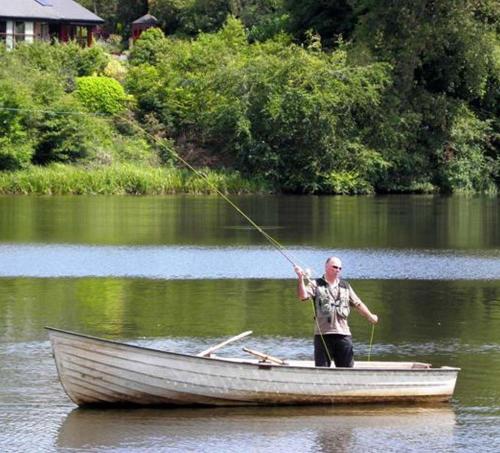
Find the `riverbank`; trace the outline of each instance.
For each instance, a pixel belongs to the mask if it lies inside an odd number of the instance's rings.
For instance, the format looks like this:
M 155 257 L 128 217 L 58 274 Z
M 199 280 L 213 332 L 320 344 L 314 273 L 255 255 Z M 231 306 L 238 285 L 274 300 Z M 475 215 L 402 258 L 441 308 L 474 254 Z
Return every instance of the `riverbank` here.
M 181 194 L 215 194 L 219 191 L 225 194 L 268 194 L 281 192 L 262 178 L 251 178 L 242 176 L 237 170 L 224 170 L 204 169 L 200 170 L 206 177 L 199 176 L 192 171 L 184 168 L 166 167 L 156 167 L 129 163 L 100 167 L 63 164 L 53 164 L 49 166 L 31 166 L 22 170 L 0 172 L 0 194 L 5 195 L 158 195 Z M 439 194 L 439 188 L 429 183 L 416 183 L 406 186 L 395 186 L 379 191 L 368 190 L 363 186 L 358 186 L 355 181 L 340 181 L 329 195 L 371 195 L 375 193 L 388 194 Z M 492 195 L 497 194 L 496 189 L 484 192 Z M 476 192 L 455 191 L 472 194 Z
M 106 167 L 89 168 L 81 166 L 56 164 L 46 167 L 33 167 L 13 172 L 0 172 L 0 194 L 71 195 L 160 195 L 180 193 L 199 194 L 214 194 L 218 191 L 225 193 L 237 194 L 252 193 L 269 193 L 273 190 L 267 183 L 257 178 L 252 179 L 244 178 L 238 171 L 202 170 L 206 178 L 201 177 L 186 169 L 137 166 L 128 164 Z

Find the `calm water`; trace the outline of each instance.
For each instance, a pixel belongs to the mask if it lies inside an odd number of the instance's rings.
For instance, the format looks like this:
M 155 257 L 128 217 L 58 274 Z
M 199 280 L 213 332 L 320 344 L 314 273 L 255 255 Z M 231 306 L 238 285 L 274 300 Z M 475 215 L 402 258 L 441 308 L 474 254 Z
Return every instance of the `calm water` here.
M 253 329 L 254 335 L 222 351 L 228 355 L 240 354 L 243 345 L 285 358 L 311 358 L 312 309 L 296 301 L 292 267 L 222 201 L 211 197 L 106 198 L 66 197 L 0 197 L 0 451 L 337 451 L 498 451 L 500 433 L 500 219 L 498 198 L 472 197 L 391 196 L 387 197 L 241 197 L 234 200 L 274 237 L 284 244 L 294 259 L 320 273 L 325 256 L 335 252 L 344 258 L 344 271 L 359 295 L 382 320 L 375 330 L 372 359 L 415 360 L 462 367 L 453 403 L 437 407 L 385 406 L 347 407 L 96 410 L 77 409 L 67 398 L 59 384 L 44 326 L 48 325 L 162 349 L 193 353 L 236 333 Z M 371 327 L 355 313 L 350 317 L 358 359 L 368 355 Z

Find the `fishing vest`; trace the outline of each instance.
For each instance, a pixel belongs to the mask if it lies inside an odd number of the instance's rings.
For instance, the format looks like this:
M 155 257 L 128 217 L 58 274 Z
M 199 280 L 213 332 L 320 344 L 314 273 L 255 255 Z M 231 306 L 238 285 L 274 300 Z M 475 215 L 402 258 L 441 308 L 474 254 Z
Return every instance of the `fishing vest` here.
M 330 324 L 334 314 L 345 319 L 349 316 L 350 310 L 350 294 L 349 285 L 345 280 L 341 279 L 339 280 L 338 289 L 338 293 L 336 297 L 334 297 L 327 281 L 323 278 L 319 278 L 315 280 L 317 286 L 315 292 L 314 301 L 316 317 L 318 320 L 325 319 Z

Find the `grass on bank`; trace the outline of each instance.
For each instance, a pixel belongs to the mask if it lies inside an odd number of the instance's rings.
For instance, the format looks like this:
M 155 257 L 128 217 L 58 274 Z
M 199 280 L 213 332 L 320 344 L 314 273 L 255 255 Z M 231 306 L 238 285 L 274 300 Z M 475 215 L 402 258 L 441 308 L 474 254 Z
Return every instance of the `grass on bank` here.
M 246 193 L 266 193 L 271 192 L 271 188 L 263 181 L 256 179 L 249 179 L 242 177 L 240 173 L 235 171 L 203 170 L 206 178 L 201 177 L 186 169 L 145 167 L 131 165 L 127 164 L 118 166 L 93 168 L 58 164 L 45 167 L 34 167 L 14 172 L 0 172 L 0 194 L 71 195 L 161 195 L 178 193 L 201 194 L 216 194 L 216 189 L 223 193 L 241 194 Z

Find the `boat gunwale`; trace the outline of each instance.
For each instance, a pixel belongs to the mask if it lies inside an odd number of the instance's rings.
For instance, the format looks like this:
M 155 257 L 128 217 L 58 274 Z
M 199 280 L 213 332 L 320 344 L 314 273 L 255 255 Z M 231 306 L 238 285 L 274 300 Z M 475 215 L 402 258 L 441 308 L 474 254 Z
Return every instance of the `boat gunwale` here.
M 182 358 L 186 358 L 228 364 L 235 364 L 252 367 L 267 368 L 272 368 L 302 370 L 317 370 L 317 372 L 345 372 L 349 373 L 356 372 L 367 372 L 371 373 L 379 371 L 402 372 L 400 373 L 415 372 L 437 372 L 458 373 L 462 368 L 445 366 L 437 368 L 364 368 L 353 368 L 341 367 L 337 368 L 317 367 L 308 367 L 292 365 L 282 365 L 265 362 L 263 363 L 253 363 L 244 361 L 230 360 L 220 357 L 206 357 L 183 353 L 168 351 L 137 345 L 121 342 L 114 340 L 97 337 L 91 335 L 78 333 L 53 327 L 45 326 L 44 328 L 50 332 L 53 332 L 81 338 L 121 347 L 137 349 L 161 355 L 173 355 Z

